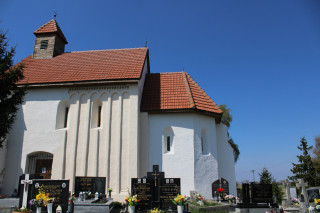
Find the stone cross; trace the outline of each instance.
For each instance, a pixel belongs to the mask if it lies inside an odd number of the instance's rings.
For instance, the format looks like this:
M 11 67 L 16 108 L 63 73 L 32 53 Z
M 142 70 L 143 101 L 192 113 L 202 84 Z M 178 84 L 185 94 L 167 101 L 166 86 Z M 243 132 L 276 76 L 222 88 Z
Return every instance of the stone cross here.
M 288 180 L 287 178 L 284 182 L 284 183 L 286 190 L 287 201 L 290 201 L 291 196 L 290 195 L 290 186 L 291 184 Z
M 306 188 L 308 185 L 308 184 L 306 181 L 305 183 L 303 179 L 298 179 L 298 183 L 296 183 L 296 187 L 301 188 L 302 194 L 304 197 L 306 204 L 309 205 L 308 197 L 307 195 Z
M 29 180 L 29 174 L 25 174 L 25 179 L 23 180 L 21 180 L 21 184 L 24 184 L 23 197 L 23 199 L 22 206 L 27 207 L 28 192 L 28 188 L 29 184 L 31 184 L 34 182 L 31 180 Z

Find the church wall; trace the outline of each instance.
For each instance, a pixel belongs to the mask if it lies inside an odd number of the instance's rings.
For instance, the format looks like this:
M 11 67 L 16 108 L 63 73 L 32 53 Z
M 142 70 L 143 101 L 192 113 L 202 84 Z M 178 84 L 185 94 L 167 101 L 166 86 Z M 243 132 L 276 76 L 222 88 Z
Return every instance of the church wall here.
M 236 196 L 237 195 L 236 188 L 235 167 L 233 152 L 233 151 L 232 147 L 228 144 L 227 128 L 226 126 L 220 123 L 221 124 L 217 124 L 216 128 L 217 134 L 218 156 L 218 161 L 220 162 L 219 167 L 219 178 L 223 178 L 227 180 L 229 183 L 229 193 Z
M 70 190 L 73 190 L 75 176 L 95 176 L 106 177 L 107 187 L 114 188 L 113 197 L 122 200 L 127 194 L 127 188 L 130 188 L 130 178 L 138 176 L 138 116 L 139 112 L 138 103 L 138 84 L 129 84 L 127 85 L 110 85 L 95 87 L 60 89 L 32 89 L 28 91 L 22 109 L 18 113 L 16 121 L 9 135 L 8 157 L 6 166 L 7 170 L 4 180 L 5 186 L 1 192 L 10 195 L 17 186 L 19 175 L 26 172 L 27 158 L 29 154 L 42 151 L 53 154 L 52 179 L 70 179 Z M 59 113 L 65 113 L 65 107 L 69 107 L 67 125 L 63 126 Z M 99 127 L 97 123 L 99 106 L 101 109 L 101 122 Z
M 194 114 L 194 127 L 195 131 L 194 138 L 194 147 L 195 145 L 194 154 L 195 158 L 194 161 L 195 169 L 194 173 L 195 179 L 195 190 L 204 195 L 208 199 L 212 199 L 212 192 L 211 185 L 214 181 L 218 179 L 218 154 L 216 138 L 216 126 L 215 119 L 212 117 L 198 114 Z M 202 146 L 204 147 L 202 152 Z
M 6 169 L 6 173 L 4 181 L 3 194 L 11 195 L 13 191 L 18 185 L 19 175 L 25 172 L 27 160 L 27 155 L 36 152 L 43 151 L 55 155 L 59 149 L 61 144 L 60 142 L 63 137 L 63 133 L 59 132 L 55 132 L 57 106 L 60 100 L 62 100 L 68 97 L 67 89 L 58 89 L 52 90 L 48 89 L 38 90 L 33 89 L 28 91 L 24 99 L 25 101 L 20 110 L 18 111 L 16 119 L 12 129 L 8 137 L 8 148 Z
M 166 114 L 149 114 L 149 166 L 148 170 L 152 172 L 152 165 L 158 164 L 160 171 L 164 171 L 166 177 L 181 178 L 181 182 L 182 194 L 188 195 L 194 188 L 194 146 L 193 115 L 188 113 L 170 113 Z M 165 141 L 164 132 L 166 128 L 172 129 L 173 143 L 170 152 L 165 153 L 164 146 Z

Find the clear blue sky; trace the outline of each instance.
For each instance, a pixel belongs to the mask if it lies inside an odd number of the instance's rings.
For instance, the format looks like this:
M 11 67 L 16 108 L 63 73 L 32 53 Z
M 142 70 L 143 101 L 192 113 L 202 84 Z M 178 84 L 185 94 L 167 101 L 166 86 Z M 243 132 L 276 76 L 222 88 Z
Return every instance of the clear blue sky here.
M 201 1 L 181 0 L 177 1 L 169 0 L 106 0 L 83 1 L 77 0 L 59 1 L 31 0 L 27 1 L 9 0 L 0 0 L 0 29 L 7 29 L 11 45 L 17 45 L 15 61 L 19 61 L 32 53 L 34 42 L 33 31 L 53 18 L 53 11 L 57 10 L 57 20 L 69 43 L 65 50 L 69 51 L 142 47 L 147 39 L 150 53 L 151 72 L 172 72 L 184 70 L 190 74 L 217 104 L 227 104 L 232 110 L 233 120 L 230 133 L 240 148 L 241 154 L 236 167 L 237 180 L 252 179 L 251 168 L 260 172 L 265 165 L 277 179 L 284 179 L 290 174 L 291 162 L 296 162 L 300 137 L 305 136 L 310 145 L 314 145 L 314 137 L 320 134 L 320 0 L 211 0 Z

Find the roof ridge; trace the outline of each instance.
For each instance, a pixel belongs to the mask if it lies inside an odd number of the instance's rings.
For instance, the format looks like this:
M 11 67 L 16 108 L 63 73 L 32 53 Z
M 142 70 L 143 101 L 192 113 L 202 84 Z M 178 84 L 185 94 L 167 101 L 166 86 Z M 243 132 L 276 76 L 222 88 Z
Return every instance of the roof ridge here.
M 193 83 L 201 92 L 216 108 L 217 106 L 217 109 L 221 110 L 217 105 L 212 99 L 199 85 L 189 74 L 186 73 L 186 76 L 187 74 L 189 78 L 190 76 L 191 81 L 193 81 Z
M 54 21 L 56 23 L 55 26 L 55 31 L 54 31 L 55 33 L 58 29 L 57 28 L 57 24 L 55 20 L 56 19 L 51 19 L 51 20 L 47 22 L 35 30 L 34 33 L 38 33 L 36 32 L 42 29 L 48 24 L 52 21 Z
M 82 50 L 78 51 L 72 51 L 68 53 L 86 52 L 91 52 L 106 51 L 110 51 L 123 50 L 127 50 L 142 49 L 146 49 L 144 48 L 149 49 L 145 47 L 139 47 L 137 48 L 130 48 L 116 49 L 108 49 L 94 50 L 86 50 L 80 51 Z
M 196 106 L 191 90 L 189 83 L 187 79 L 186 72 L 183 71 L 178 73 L 182 73 L 183 78 L 185 86 L 187 91 L 188 97 L 190 103 L 190 107 L 192 108 L 196 107 Z

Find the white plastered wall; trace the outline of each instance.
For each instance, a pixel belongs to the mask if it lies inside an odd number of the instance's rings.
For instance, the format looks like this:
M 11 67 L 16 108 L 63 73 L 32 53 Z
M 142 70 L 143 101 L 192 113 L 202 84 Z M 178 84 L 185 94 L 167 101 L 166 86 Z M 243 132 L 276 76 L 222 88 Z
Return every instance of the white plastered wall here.
M 43 151 L 53 154 L 52 179 L 70 179 L 70 185 L 74 186 L 74 176 L 94 176 L 107 177 L 107 187 L 114 188 L 113 197 L 120 200 L 127 195 L 127 188 L 130 188 L 130 178 L 138 176 L 138 84 L 110 85 L 83 88 L 79 87 L 68 89 L 34 89 L 28 90 L 22 109 L 18 112 L 16 121 L 8 138 L 8 153 L 6 161 L 6 175 L 4 179 L 4 186 L 1 193 L 11 195 L 18 184 L 19 175 L 25 172 L 28 155 L 35 152 Z M 62 125 L 56 125 L 58 105 L 63 100 L 70 104 L 69 109 L 67 128 L 60 128 Z M 92 111 L 95 106 L 93 103 L 102 103 L 101 127 L 91 125 Z M 74 187 L 69 187 L 72 192 Z
M 235 167 L 233 151 L 232 147 L 230 146 L 228 142 L 227 128 L 223 123 L 222 125 L 221 123 L 216 125 L 217 137 L 218 152 L 219 172 L 219 178 L 223 178 L 227 180 L 229 183 L 229 194 L 236 196 L 237 195 L 236 188 Z

